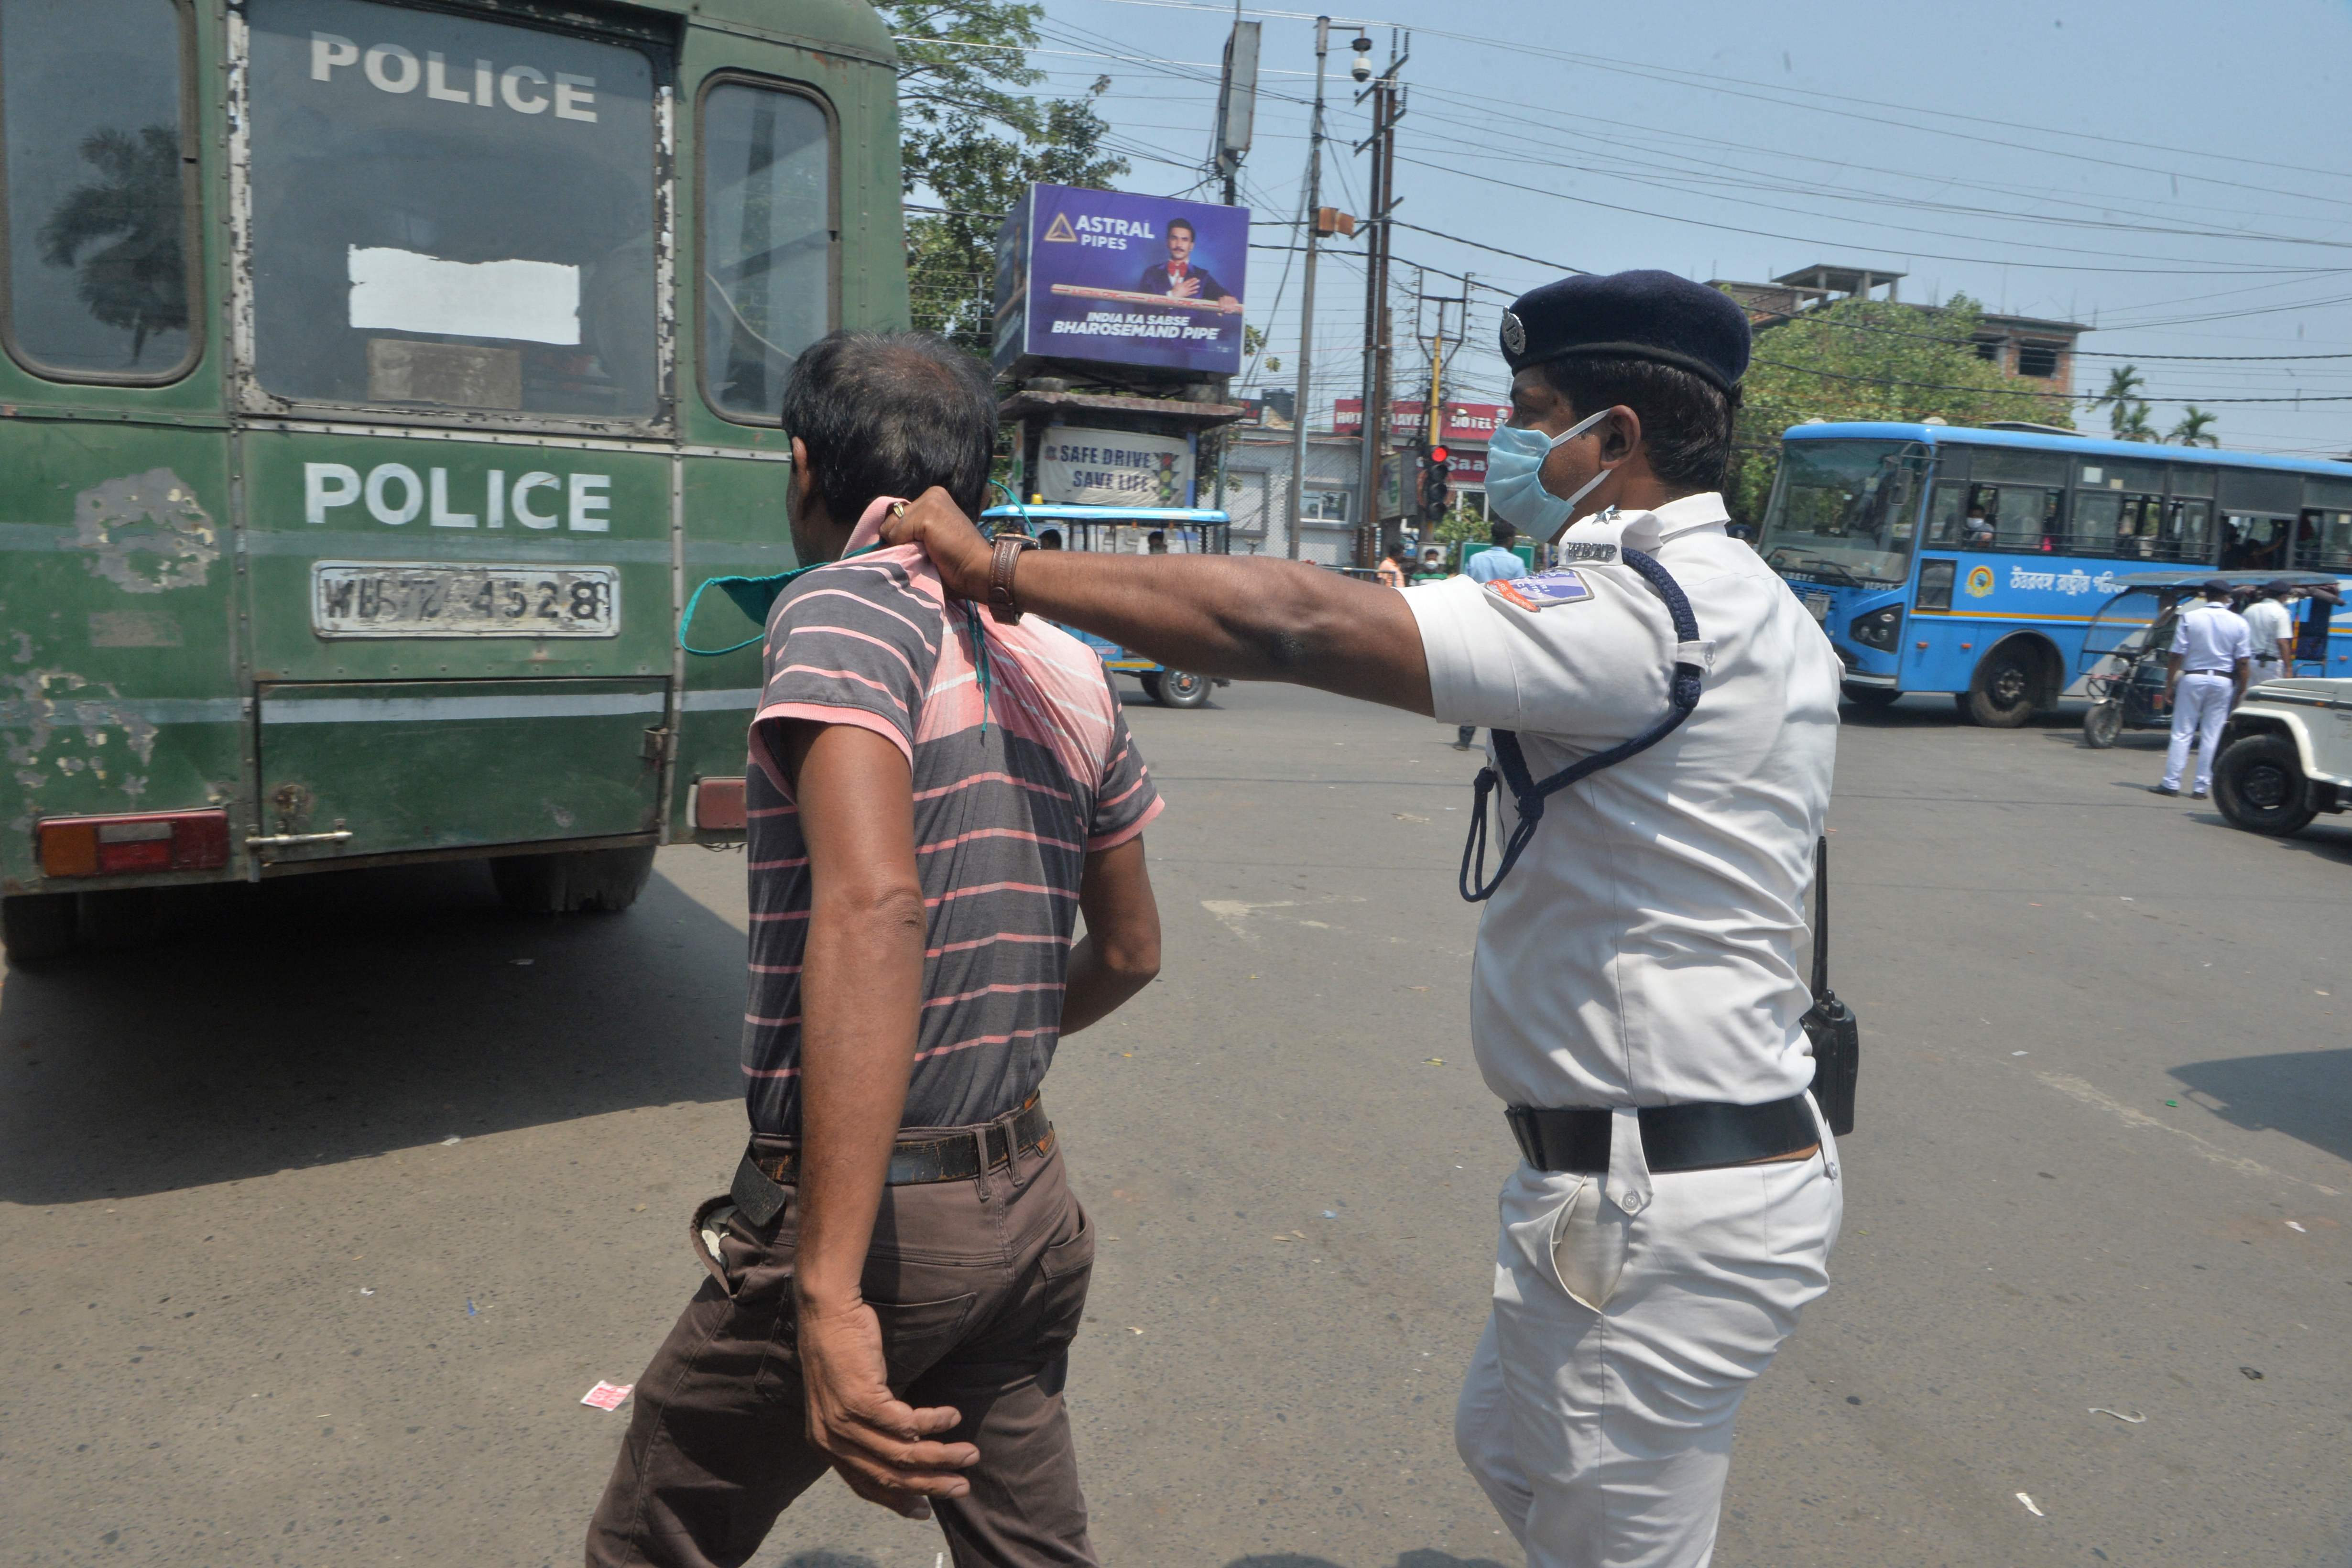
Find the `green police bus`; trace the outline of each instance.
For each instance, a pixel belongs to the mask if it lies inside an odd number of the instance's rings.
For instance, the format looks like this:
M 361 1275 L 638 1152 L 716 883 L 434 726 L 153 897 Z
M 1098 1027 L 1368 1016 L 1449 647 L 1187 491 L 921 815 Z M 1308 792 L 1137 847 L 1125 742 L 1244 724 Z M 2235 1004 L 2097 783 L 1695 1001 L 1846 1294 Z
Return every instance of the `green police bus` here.
M 790 567 L 779 397 L 794 353 L 833 326 L 906 322 L 894 46 L 864 0 L 0 0 L 0 917 L 16 959 L 58 953 L 118 891 L 457 857 L 487 858 L 508 900 L 534 910 L 624 907 L 645 882 L 657 844 L 740 838 L 744 726 L 760 682 L 757 648 L 688 662 L 672 631 L 695 582 Z

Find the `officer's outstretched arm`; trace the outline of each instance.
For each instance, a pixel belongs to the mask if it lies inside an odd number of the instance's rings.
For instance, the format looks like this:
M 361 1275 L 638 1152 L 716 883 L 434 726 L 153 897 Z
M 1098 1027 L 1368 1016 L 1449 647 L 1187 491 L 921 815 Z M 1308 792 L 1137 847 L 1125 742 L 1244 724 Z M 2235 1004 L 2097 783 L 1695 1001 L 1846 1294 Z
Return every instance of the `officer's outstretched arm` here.
M 1118 555 L 1030 550 L 1021 554 L 1014 571 L 1014 594 L 1020 609 L 1092 632 L 1178 668 L 1208 676 L 1299 683 L 1429 715 L 1433 711 L 1430 678 L 1418 625 L 1402 595 L 1306 563 L 1209 555 Z M 951 595 L 987 602 L 993 550 L 942 489 L 933 488 L 883 525 L 886 544 L 920 543 L 932 559 Z

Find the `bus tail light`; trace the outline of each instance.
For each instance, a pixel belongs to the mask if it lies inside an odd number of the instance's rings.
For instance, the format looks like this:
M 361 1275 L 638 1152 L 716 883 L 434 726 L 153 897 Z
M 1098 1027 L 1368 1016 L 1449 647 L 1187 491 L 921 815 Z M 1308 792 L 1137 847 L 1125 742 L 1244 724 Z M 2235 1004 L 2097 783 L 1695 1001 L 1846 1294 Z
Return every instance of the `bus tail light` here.
M 1849 630 L 1853 639 L 1864 645 L 1887 651 L 1894 651 L 1899 637 L 1902 613 L 1899 606 L 1888 605 L 1855 618 L 1851 624 Z
M 42 873 L 48 878 L 114 875 L 142 872 L 209 870 L 226 868 L 229 856 L 227 816 L 222 809 L 129 816 L 43 819 L 37 827 Z
M 740 777 L 706 777 L 695 781 L 691 814 L 694 827 L 701 831 L 744 832 L 747 823 L 745 796 L 746 778 Z

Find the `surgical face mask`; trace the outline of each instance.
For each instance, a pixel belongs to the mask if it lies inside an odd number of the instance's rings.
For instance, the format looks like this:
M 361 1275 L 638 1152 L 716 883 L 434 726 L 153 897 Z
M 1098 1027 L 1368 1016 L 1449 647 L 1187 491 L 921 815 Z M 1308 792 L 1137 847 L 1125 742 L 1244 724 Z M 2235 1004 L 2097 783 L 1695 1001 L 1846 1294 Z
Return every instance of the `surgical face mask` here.
M 1572 519 L 1577 502 L 1606 479 L 1611 470 L 1603 469 L 1565 500 L 1546 489 L 1539 472 L 1551 450 L 1597 425 L 1610 411 L 1605 409 L 1588 417 L 1554 437 L 1537 428 L 1504 425 L 1496 428 L 1489 439 L 1486 484 L 1490 508 L 1504 520 L 1541 539 L 1549 539 Z

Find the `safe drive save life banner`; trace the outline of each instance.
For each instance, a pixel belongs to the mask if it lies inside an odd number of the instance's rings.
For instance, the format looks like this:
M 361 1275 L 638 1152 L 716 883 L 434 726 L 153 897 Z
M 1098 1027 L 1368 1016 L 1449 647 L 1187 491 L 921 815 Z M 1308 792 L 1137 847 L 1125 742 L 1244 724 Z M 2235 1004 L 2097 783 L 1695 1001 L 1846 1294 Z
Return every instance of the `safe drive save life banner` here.
M 1038 184 L 1031 185 L 999 233 L 993 363 L 1002 371 L 1022 357 L 1095 361 L 1211 374 L 1236 374 L 1241 368 L 1250 216 L 1248 209 L 1122 193 Z

